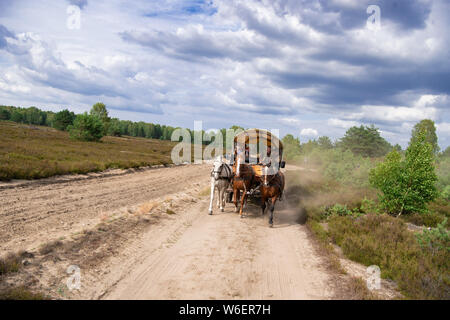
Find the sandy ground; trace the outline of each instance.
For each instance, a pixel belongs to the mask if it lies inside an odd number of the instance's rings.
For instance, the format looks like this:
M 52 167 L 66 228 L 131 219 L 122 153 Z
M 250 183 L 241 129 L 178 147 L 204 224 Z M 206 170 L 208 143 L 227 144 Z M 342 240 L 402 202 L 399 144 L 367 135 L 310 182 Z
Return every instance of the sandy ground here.
M 304 227 L 298 223 L 299 216 L 290 210 L 282 210 L 280 205 L 276 215 L 274 228 L 268 228 L 267 215 L 260 217 L 259 208 L 249 204 L 247 210 L 248 216 L 242 220 L 234 212 L 233 207 L 230 203 L 223 213 L 217 210 L 213 216 L 207 216 L 207 202 L 203 201 L 186 215 L 192 215 L 187 225 L 152 251 L 158 241 L 158 235 L 149 236 L 141 252 L 151 252 L 132 268 L 128 274 L 102 296 L 107 299 L 326 299 L 332 296 L 328 283 L 331 279 L 324 267 L 320 257 L 316 253 Z
M 183 190 L 191 186 L 193 181 L 200 183 L 207 181 L 207 175 L 204 167 L 196 165 L 138 170 L 113 170 L 105 173 L 95 174 L 57 177 L 32 181 L 19 181 L 4 183 L 0 183 L 0 252 L 19 249 L 33 250 L 40 244 L 50 240 L 65 236 L 95 225 L 101 216 L 116 210 L 132 210 L 133 206 L 163 195 L 170 195 Z
M 328 299 L 337 298 L 335 289 L 340 285 L 315 246 L 305 226 L 300 223 L 304 218 L 297 202 L 286 199 L 276 205 L 274 228 L 268 228 L 268 214 L 262 217 L 259 206 L 249 203 L 246 209 L 248 216 L 241 220 L 231 204 L 227 204 L 224 213 L 215 208 L 213 216 L 207 214 L 209 199 L 204 190 L 209 186 L 210 165 L 188 165 L 184 166 L 133 171 L 114 171 L 98 174 L 59 177 L 30 182 L 4 183 L 0 185 L 0 249 L 2 253 L 12 250 L 24 249 L 32 253 L 21 273 L 9 280 L 13 283 L 32 283 L 32 287 L 44 291 L 54 298 L 71 299 Z M 79 265 L 81 270 L 81 286 L 79 290 L 68 291 L 65 285 L 68 276 L 65 269 L 70 265 Z M 60 238 L 63 243 L 45 255 L 38 250 L 44 243 Z

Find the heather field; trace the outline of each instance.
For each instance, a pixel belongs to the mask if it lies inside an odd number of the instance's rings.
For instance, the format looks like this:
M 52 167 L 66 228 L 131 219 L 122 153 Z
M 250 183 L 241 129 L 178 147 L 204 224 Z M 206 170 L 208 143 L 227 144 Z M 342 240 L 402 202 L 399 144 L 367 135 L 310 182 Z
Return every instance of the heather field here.
M 35 179 L 64 174 L 83 173 L 101 171 L 110 168 L 132 168 L 155 165 L 166 165 L 171 163 L 170 153 L 174 143 L 168 141 L 124 136 L 120 137 L 106 136 L 102 138 L 100 142 L 87 142 L 70 139 L 68 132 L 57 130 L 49 127 L 21 124 L 8 121 L 0 121 L 0 180 L 21 179 Z

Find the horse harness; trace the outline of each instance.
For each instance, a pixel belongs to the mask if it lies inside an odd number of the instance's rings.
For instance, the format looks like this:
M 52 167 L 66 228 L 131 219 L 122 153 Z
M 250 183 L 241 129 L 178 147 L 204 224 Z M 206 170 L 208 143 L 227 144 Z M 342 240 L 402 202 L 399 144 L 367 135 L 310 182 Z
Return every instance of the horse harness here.
M 219 178 L 217 179 L 221 179 L 231 181 L 232 177 L 233 177 L 233 173 L 229 166 L 225 163 L 222 163 L 220 166 L 218 171 L 214 171 L 214 168 L 211 172 L 211 177 L 213 177 L 215 172 L 219 173 Z M 222 176 L 221 173 L 224 166 L 226 173 L 227 176 Z

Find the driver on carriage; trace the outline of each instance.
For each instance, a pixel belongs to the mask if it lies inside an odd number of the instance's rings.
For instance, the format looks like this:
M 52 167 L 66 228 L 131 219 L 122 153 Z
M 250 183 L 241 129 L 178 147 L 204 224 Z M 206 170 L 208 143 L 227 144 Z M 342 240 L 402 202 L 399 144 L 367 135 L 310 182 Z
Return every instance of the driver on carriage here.
M 260 161 L 260 164 L 265 166 L 270 167 L 271 165 L 271 145 L 267 146 L 267 151 L 265 155 L 264 155 Z

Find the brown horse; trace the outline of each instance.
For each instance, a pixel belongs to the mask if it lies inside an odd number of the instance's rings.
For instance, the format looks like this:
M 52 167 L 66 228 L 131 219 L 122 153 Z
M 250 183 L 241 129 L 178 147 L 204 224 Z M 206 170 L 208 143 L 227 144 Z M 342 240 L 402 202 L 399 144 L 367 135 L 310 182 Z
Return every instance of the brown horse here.
M 235 212 L 238 212 L 238 203 L 240 200 L 240 217 L 243 218 L 243 211 L 244 203 L 246 203 L 247 193 L 251 188 L 254 181 L 255 176 L 252 167 L 249 165 L 242 164 L 242 159 L 237 159 L 237 161 L 233 167 L 233 178 L 231 183 L 233 190 L 233 196 L 234 200 L 233 201 L 235 205 Z M 240 196 L 241 189 L 243 192 L 242 199 Z
M 280 171 L 274 174 L 269 174 L 266 166 L 263 171 L 262 182 L 261 186 L 260 186 L 262 214 L 264 215 L 266 207 L 266 202 L 269 203 L 270 208 L 269 225 L 271 227 L 273 227 L 273 217 L 275 204 L 277 200 L 281 197 L 284 190 L 285 182 L 284 174 Z

